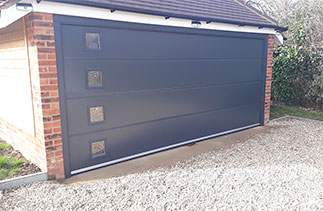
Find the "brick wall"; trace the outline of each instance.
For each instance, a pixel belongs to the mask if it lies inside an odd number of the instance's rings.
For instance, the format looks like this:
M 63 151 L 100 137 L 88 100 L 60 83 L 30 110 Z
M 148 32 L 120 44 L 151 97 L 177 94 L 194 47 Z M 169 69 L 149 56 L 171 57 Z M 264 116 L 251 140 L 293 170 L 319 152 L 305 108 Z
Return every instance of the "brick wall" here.
M 267 64 L 266 79 L 266 83 L 265 102 L 265 106 L 264 119 L 265 123 L 269 121 L 270 117 L 270 113 L 271 95 L 272 75 L 273 54 L 274 40 L 274 35 L 268 35 L 268 43 L 267 60 Z
M 43 142 L 45 147 L 47 168 L 49 177 L 64 178 L 63 153 L 61 131 L 61 124 L 59 104 L 58 84 L 56 63 L 55 44 L 54 38 L 53 17 L 51 14 L 37 13 L 31 13 L 25 17 L 26 33 L 31 68 L 30 69 L 31 73 L 33 97 L 35 112 L 36 134 Z

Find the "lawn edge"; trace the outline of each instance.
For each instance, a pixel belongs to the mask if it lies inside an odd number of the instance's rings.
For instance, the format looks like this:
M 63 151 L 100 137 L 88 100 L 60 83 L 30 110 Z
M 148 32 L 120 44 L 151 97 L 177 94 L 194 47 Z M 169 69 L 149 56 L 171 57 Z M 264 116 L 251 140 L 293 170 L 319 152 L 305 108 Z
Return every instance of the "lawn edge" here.
M 0 190 L 3 190 L 10 189 L 29 184 L 36 182 L 47 181 L 47 179 L 48 181 L 47 172 L 38 172 L 40 173 L 29 174 L 31 175 L 26 175 L 1 181 L 0 182 Z
M 294 116 L 288 115 L 284 115 L 286 116 L 279 117 L 271 120 L 268 122 L 273 122 L 286 119 L 290 118 L 299 120 L 303 121 L 307 121 L 312 122 L 321 123 L 322 125 L 323 121 L 310 119 L 301 117 Z

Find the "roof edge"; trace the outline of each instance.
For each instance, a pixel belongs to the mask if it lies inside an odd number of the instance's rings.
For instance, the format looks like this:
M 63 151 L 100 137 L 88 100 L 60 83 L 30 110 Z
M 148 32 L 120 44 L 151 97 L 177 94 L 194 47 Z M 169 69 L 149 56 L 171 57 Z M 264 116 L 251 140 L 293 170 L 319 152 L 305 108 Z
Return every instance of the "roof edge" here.
M 271 17 L 266 13 L 264 12 L 266 11 L 261 12 L 260 10 L 249 4 L 245 4 L 247 3 L 243 0 L 233 0 L 235 1 L 251 11 L 252 12 L 256 14 L 262 18 L 268 21 L 273 23 L 273 24 L 277 25 L 280 23 L 277 20 Z
M 220 19 L 215 19 L 202 17 L 194 16 L 181 15 L 169 13 L 163 13 L 150 10 L 144 10 L 135 9 L 128 7 L 121 6 L 117 6 L 109 4 L 93 2 L 88 2 L 76 0 L 42 0 L 45 1 L 60 3 L 73 4 L 85 6 L 96 7 L 108 9 L 113 10 L 118 10 L 127 12 L 131 12 L 150 15 L 154 15 L 161 16 L 177 18 L 188 19 L 198 21 L 215 22 L 229 24 L 233 24 L 241 26 L 252 26 L 262 28 L 272 28 L 276 30 L 281 32 L 289 30 L 287 28 L 272 24 L 257 24 L 248 22 L 238 21 L 232 21 Z

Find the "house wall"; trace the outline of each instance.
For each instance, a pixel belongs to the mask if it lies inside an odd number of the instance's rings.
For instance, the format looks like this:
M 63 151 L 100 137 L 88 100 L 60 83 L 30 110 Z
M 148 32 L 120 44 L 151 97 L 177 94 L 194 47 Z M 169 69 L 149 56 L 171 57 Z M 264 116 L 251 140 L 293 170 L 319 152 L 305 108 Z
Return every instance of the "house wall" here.
M 3 29 L 0 30 L 0 100 L 0 138 L 5 140 L 22 153 L 25 157 L 45 171 L 47 170 L 45 159 L 45 153 L 43 145 L 37 138 L 34 121 L 34 111 L 33 106 L 30 76 L 27 48 L 25 33 L 24 20 L 21 19 L 16 22 Z
M 24 17 L 25 22 L 27 46 L 29 54 L 30 67 L 33 98 L 36 129 L 36 135 L 44 147 L 45 155 L 44 161 L 46 165 L 49 178 L 64 178 L 63 153 L 61 130 L 61 124 L 59 104 L 58 81 L 57 76 L 56 59 L 54 35 L 53 20 L 52 14 L 40 13 L 31 13 Z
M 63 155 L 59 103 L 55 48 L 53 22 L 53 18 L 51 14 L 39 13 L 30 13 L 22 19 L 5 28 L 0 30 L 0 92 L 1 101 L 0 106 L 0 137 L 9 143 L 16 149 L 20 151 L 25 157 L 38 166 L 44 171 L 47 171 L 50 178 L 64 178 Z
M 21 19 L 4 29 L 0 30 L 0 91 L 1 89 L 0 96 L 1 101 L 0 106 L 0 118 L 12 124 L 21 129 L 30 135 L 34 135 L 34 124 L 32 103 L 30 79 L 29 76 L 29 71 L 27 55 L 23 24 L 23 20 Z
M 267 59 L 267 63 L 266 78 L 266 82 L 265 101 L 264 120 L 265 124 L 266 123 L 270 120 L 270 114 L 271 96 L 272 77 L 273 53 L 275 35 L 269 34 L 268 36 L 268 40 Z

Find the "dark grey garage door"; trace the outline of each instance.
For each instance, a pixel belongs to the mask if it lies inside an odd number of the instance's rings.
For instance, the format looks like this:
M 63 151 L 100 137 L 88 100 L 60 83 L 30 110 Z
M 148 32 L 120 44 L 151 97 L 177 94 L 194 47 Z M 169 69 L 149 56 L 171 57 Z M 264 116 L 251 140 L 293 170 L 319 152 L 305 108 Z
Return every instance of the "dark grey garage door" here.
M 138 24 L 70 18 L 55 16 L 55 31 L 62 36 L 55 36 L 58 47 L 59 62 L 60 92 L 62 99 L 64 154 L 66 169 L 72 174 L 135 157 L 220 134 L 262 124 L 264 96 L 264 76 L 266 40 L 265 35 L 260 35 L 220 32 L 206 30 L 151 26 Z

